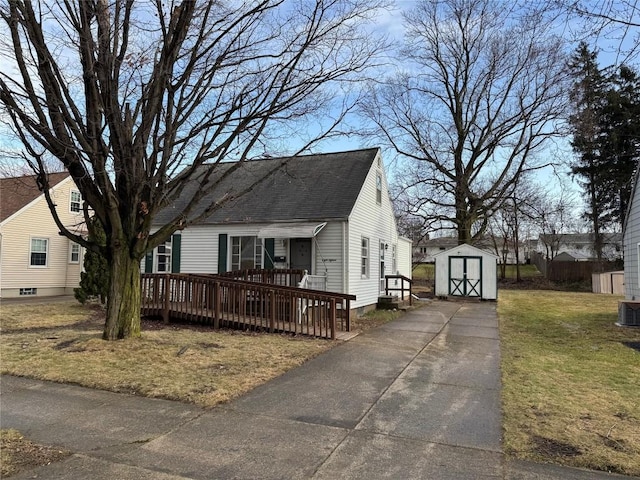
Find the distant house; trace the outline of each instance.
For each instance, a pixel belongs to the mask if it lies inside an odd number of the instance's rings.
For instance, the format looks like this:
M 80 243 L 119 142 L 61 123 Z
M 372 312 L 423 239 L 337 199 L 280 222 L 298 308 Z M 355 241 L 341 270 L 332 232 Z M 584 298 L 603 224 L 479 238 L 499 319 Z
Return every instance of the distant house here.
M 458 237 L 437 237 L 423 240 L 414 246 L 413 253 L 413 259 L 414 263 L 434 263 L 436 255 L 444 251 L 451 249 L 458 245 Z M 505 264 L 515 264 L 516 258 L 512 240 L 505 242 L 503 238 L 493 237 L 487 236 L 474 241 L 472 245 L 484 251 L 489 251 L 498 256 L 499 262 L 506 260 Z M 527 245 L 523 242 L 520 246 L 519 259 L 519 263 L 525 263 L 528 253 Z
M 387 181 L 379 148 L 345 152 L 259 160 L 246 162 L 223 179 L 215 191 L 218 195 L 239 193 L 276 168 L 280 168 L 245 195 L 226 203 L 212 214 L 201 224 L 190 226 L 148 255 L 144 265 L 145 272 L 219 273 L 244 269 L 294 268 L 307 270 L 310 274 L 325 278 L 326 291 L 345 293 L 357 296 L 351 307 L 360 309 L 376 304 L 379 296 L 384 290 L 384 275 L 400 274 L 411 278 L 411 241 L 399 236 L 388 191 Z M 183 198 L 156 217 L 159 226 L 173 218 L 173 212 L 181 209 L 197 187 L 195 183 L 186 187 Z M 217 174 L 221 176 L 236 164 L 222 163 Z M 212 196 L 204 199 L 200 208 L 211 202 Z
M 619 323 L 623 325 L 633 325 L 640 326 L 640 209 L 640 163 L 639 163 L 634 177 L 631 198 L 628 208 L 623 229 L 624 263 L 624 278 L 625 302 L 620 302 L 619 313 Z
M 414 263 L 435 263 L 435 256 L 439 253 L 450 249 L 458 245 L 458 237 L 438 237 L 436 238 L 431 238 L 423 240 L 413 246 L 413 258 Z
M 593 249 L 594 237 L 593 233 L 581 233 L 577 234 L 541 234 L 535 250 L 548 260 L 561 261 L 592 261 L 598 259 Z M 619 260 L 622 256 L 622 234 L 618 233 L 603 233 L 603 260 Z
M 60 235 L 43 195 L 38 189 L 33 175 L 0 179 L 0 294 L 3 298 L 34 295 L 45 296 L 72 294 L 74 288 L 78 286 L 82 268 L 83 252 L 79 245 Z M 68 173 L 54 173 L 49 176 L 51 194 L 55 200 L 60 218 L 64 225 L 79 232 L 83 230 L 82 200 L 80 194 Z

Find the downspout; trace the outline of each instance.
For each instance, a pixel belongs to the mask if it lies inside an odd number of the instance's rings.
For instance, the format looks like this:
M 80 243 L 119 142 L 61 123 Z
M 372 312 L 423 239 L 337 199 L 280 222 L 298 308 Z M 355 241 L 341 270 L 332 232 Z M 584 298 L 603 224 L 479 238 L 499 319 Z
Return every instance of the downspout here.
M 349 258 L 348 251 L 349 253 L 348 236 L 348 226 L 347 221 L 342 221 L 342 229 L 343 261 L 343 266 L 342 270 L 343 274 L 343 293 L 349 294 Z

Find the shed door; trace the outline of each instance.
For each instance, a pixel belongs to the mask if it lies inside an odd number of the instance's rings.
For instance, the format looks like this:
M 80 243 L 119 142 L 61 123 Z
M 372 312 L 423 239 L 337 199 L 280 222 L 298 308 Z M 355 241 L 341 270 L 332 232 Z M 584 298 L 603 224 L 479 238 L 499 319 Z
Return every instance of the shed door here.
M 482 291 L 482 257 L 457 257 L 453 256 L 449 258 L 449 295 L 453 296 L 474 297 L 481 297 Z

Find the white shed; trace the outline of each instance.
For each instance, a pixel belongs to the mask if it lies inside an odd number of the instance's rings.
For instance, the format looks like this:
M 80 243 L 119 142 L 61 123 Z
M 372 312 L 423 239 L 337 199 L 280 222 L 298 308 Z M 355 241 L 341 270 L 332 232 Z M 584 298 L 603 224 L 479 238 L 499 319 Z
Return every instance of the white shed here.
M 467 244 L 463 244 L 434 255 L 435 261 L 435 296 L 440 297 L 464 297 L 479 298 L 485 300 L 497 300 L 497 266 L 498 256 L 494 254 L 477 248 Z

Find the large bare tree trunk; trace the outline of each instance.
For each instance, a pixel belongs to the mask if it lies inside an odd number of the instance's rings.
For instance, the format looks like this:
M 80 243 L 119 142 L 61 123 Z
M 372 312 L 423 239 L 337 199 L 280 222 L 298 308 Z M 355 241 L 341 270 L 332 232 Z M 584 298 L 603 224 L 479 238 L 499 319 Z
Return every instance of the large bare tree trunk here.
M 127 248 L 116 249 L 114 256 L 111 260 L 111 282 L 109 294 L 109 301 L 107 307 L 107 316 L 103 336 L 104 340 L 113 340 L 139 336 L 141 329 L 140 315 L 141 301 L 140 260 L 131 257 Z

